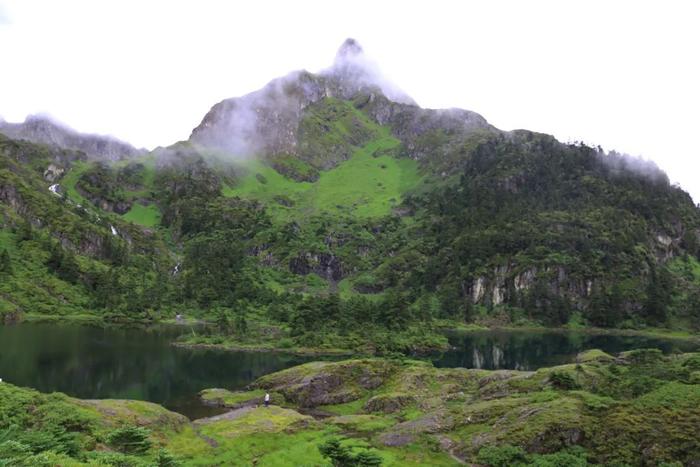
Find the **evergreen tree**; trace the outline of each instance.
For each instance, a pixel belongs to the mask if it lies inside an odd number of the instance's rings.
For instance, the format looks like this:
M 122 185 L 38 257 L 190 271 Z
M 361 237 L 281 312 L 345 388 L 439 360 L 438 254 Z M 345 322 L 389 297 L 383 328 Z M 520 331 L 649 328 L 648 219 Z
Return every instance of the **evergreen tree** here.
M 17 238 L 19 242 L 22 242 L 32 240 L 34 237 L 34 232 L 31 223 L 25 220 L 22 220 L 17 228 Z
M 11 275 L 13 272 L 11 259 L 9 254 L 7 250 L 3 249 L 0 253 L 0 274 Z
M 223 334 L 229 334 L 231 325 L 230 322 L 230 314 L 228 308 L 220 307 L 215 310 L 216 318 L 215 323 L 218 331 Z
M 652 263 L 647 289 L 647 297 L 644 309 L 645 315 L 648 323 L 654 325 L 659 325 L 665 323 L 667 319 L 668 305 L 670 303 L 672 294 L 672 277 L 669 271 L 664 267 L 657 269 Z
M 245 309 L 239 310 L 236 316 L 235 321 L 235 332 L 240 336 L 244 336 L 248 331 L 248 325 L 245 314 Z
M 323 456 L 329 459 L 334 467 L 351 467 L 355 465 L 354 459 L 348 447 L 341 445 L 339 440 L 337 438 L 333 438 L 318 446 L 318 449 Z

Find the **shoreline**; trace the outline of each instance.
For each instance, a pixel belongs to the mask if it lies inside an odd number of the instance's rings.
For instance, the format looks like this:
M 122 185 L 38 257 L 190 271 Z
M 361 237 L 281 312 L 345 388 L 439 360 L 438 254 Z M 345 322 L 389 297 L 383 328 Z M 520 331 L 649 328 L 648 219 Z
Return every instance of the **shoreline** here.
M 200 343 L 191 343 L 175 341 L 171 343 L 172 346 L 181 348 L 204 349 L 209 349 L 236 352 L 255 352 L 278 353 L 294 355 L 298 356 L 321 357 L 325 356 L 330 357 L 335 356 L 342 357 L 370 355 L 368 354 L 354 352 L 350 350 L 336 349 L 308 348 L 297 348 L 293 347 L 287 348 L 279 348 L 252 344 L 248 345 L 240 344 L 222 344 Z
M 490 326 L 474 323 L 459 323 L 447 321 L 439 321 L 434 324 L 437 331 L 446 334 L 474 334 L 490 332 L 574 333 L 594 335 L 635 336 L 700 343 L 700 333 L 661 328 L 635 329 L 614 329 L 582 326 L 570 327 L 565 326 L 551 327 L 532 325 L 517 326 L 509 325 L 498 325 Z M 294 347 L 282 348 L 262 342 L 250 344 L 230 343 L 193 343 L 174 341 L 171 345 L 182 348 L 194 348 L 246 352 L 272 352 L 307 357 L 376 356 L 374 352 L 360 351 L 348 349 L 332 348 Z M 182 321 L 167 319 L 147 321 L 139 320 L 130 320 L 106 322 L 98 315 L 83 314 L 69 315 L 51 315 L 30 313 L 23 315 L 19 321 L 8 325 L 23 323 L 64 323 L 105 327 L 120 326 L 133 326 L 142 327 L 167 326 L 181 327 L 188 326 L 205 326 L 209 324 L 206 320 L 189 318 Z M 434 352 L 442 352 L 450 350 L 451 346 L 447 348 L 427 348 L 415 350 L 411 355 L 428 355 Z
M 506 325 L 488 326 L 475 325 L 455 326 L 437 326 L 442 332 L 470 334 L 468 333 L 493 332 L 517 332 L 566 333 L 578 333 L 590 335 L 642 336 L 666 339 L 697 341 L 700 343 L 700 333 L 660 328 L 640 329 L 617 329 L 593 327 L 568 327 L 564 326 L 556 327 L 534 326 L 510 326 Z

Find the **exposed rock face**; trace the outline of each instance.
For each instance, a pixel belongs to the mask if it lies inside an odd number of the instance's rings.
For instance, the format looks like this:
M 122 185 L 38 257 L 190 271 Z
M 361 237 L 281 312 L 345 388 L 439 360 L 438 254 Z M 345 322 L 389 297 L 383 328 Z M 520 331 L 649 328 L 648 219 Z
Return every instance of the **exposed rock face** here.
M 474 112 L 458 109 L 434 110 L 422 109 L 409 97 L 382 77 L 376 65 L 366 57 L 358 42 L 348 38 L 340 48 L 331 67 L 315 75 L 306 71 L 297 71 L 272 81 L 259 90 L 241 97 L 224 100 L 214 106 L 190 135 L 190 141 L 199 145 L 224 151 L 238 157 L 259 156 L 269 158 L 274 164 L 276 155 L 284 154 L 303 158 L 306 149 L 301 145 L 300 123 L 308 108 L 315 103 L 329 97 L 352 101 L 381 125 L 390 125 L 395 136 L 404 143 L 406 152 L 412 157 L 423 158 L 436 149 L 434 144 L 425 145 L 425 138 L 438 130 L 466 138 L 477 130 L 495 131 L 484 118 Z M 443 151 L 451 151 L 463 144 L 463 139 L 451 138 L 450 148 L 444 147 Z
M 513 263 L 507 263 L 493 268 L 490 274 L 476 277 L 470 283 L 466 283 L 464 288 L 468 292 L 467 297 L 475 304 L 489 304 L 498 305 L 514 298 L 516 294 L 526 294 L 540 279 L 546 286 L 547 290 L 554 294 L 567 297 L 572 300 L 575 304 L 587 299 L 591 295 L 593 288 L 593 283 L 591 279 L 572 276 L 564 266 L 554 265 L 542 267 L 531 267 L 524 270 Z
M 290 260 L 289 268 L 291 272 L 302 275 L 306 275 L 311 273 L 315 273 L 327 280 L 338 282 L 343 279 L 344 273 L 342 264 L 339 258 L 334 255 L 326 253 L 315 254 L 313 253 L 306 253 Z
M 555 451 L 559 449 L 583 444 L 586 435 L 582 429 L 572 427 L 560 429 L 554 428 L 534 438 L 529 445 L 527 450 L 530 452 L 541 453 L 546 453 Z
M 244 157 L 262 154 L 296 153 L 298 125 L 304 108 L 326 96 L 326 91 L 321 80 L 307 72 L 301 71 L 291 73 L 285 77 L 274 80 L 261 89 L 239 98 L 227 99 L 217 104 L 208 112 L 199 126 L 193 130 L 189 140 L 202 145 L 222 150 L 234 155 Z
M 44 179 L 51 183 L 55 182 L 63 176 L 65 169 L 53 163 L 49 165 L 44 173 Z
M 388 394 L 380 394 L 369 399 L 364 406 L 364 410 L 368 412 L 394 413 L 400 410 L 404 407 L 414 402 L 414 398 L 408 394 L 396 393 L 390 393 Z
M 280 372 L 263 377 L 256 382 L 254 386 L 281 393 L 287 400 L 298 404 L 302 407 L 311 408 L 321 405 L 340 404 L 356 400 L 360 398 L 364 389 L 381 385 L 394 368 L 384 362 L 368 360 L 359 364 L 355 362 L 342 362 L 336 363 L 316 362 Z
M 133 157 L 146 152 L 145 150 L 135 148 L 129 144 L 107 136 L 84 134 L 79 133 L 67 127 L 40 116 L 28 116 L 23 123 L 11 123 L 0 121 L 0 132 L 12 138 L 73 150 L 81 151 L 91 158 L 100 159 L 119 160 Z

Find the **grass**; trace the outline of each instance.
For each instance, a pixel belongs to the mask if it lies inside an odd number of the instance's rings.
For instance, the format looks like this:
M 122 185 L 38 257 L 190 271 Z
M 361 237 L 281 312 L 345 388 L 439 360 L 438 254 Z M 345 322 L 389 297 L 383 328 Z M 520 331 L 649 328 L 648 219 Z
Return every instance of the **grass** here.
M 597 465 L 657 465 L 674 460 L 686 463 L 694 459 L 698 448 L 697 428 L 700 415 L 700 383 L 688 382 L 688 369 L 700 368 L 700 354 L 661 356 L 656 359 L 643 362 L 604 362 L 594 358 L 586 363 L 544 368 L 532 374 L 517 371 L 503 372 L 435 368 L 423 362 L 391 359 L 357 359 L 334 362 L 312 362 L 265 376 L 253 384 L 255 392 L 233 393 L 223 390 L 208 390 L 212 397 L 232 397 L 233 403 L 263 393 L 260 386 L 275 394 L 302 395 L 316 380 L 317 390 L 331 395 L 355 388 L 362 391 L 358 400 L 338 405 L 315 404 L 319 410 L 338 415 L 316 419 L 297 411 L 293 396 L 284 405 L 239 409 L 220 417 L 192 422 L 157 405 L 146 402 L 118 400 L 82 401 L 59 394 L 45 395 L 8 384 L 0 384 L 0 436 L 9 423 L 21 427 L 16 436 L 24 443 L 31 443 L 39 431 L 69 432 L 79 440 L 79 458 L 96 459 L 102 456 L 121 456 L 98 442 L 118 427 L 144 426 L 154 447 L 134 458 L 134 465 L 150 465 L 161 447 L 177 457 L 183 466 L 235 465 L 278 466 L 330 466 L 329 461 L 321 456 L 318 446 L 334 437 L 354 453 L 368 450 L 380 456 L 384 467 L 420 465 L 443 466 L 477 462 L 482 447 L 514 447 L 529 452 L 560 453 L 559 462 L 528 462 L 521 465 L 572 465 L 565 456 L 573 444 L 579 455 Z M 401 390 L 416 399 L 416 404 L 398 413 L 366 414 L 363 405 L 368 398 Z M 568 389 L 551 385 L 552 373 L 579 372 L 581 388 Z M 60 457 L 49 465 L 78 465 L 69 457 Z M 326 388 L 323 383 L 336 377 L 341 379 L 341 386 Z M 361 389 L 370 377 L 380 379 L 372 388 Z M 401 440 L 399 445 L 387 447 L 386 440 Z M 60 437 L 57 442 L 64 443 L 71 438 Z M 653 450 L 639 448 L 653 445 Z
M 244 198 L 261 200 L 267 204 L 274 219 L 284 221 L 294 218 L 305 217 L 323 212 L 365 218 L 381 217 L 390 213 L 392 209 L 400 203 L 403 195 L 420 182 L 417 163 L 410 159 L 398 159 L 385 154 L 375 157 L 375 153 L 396 147 L 399 143 L 391 136 L 383 135 L 355 151 L 352 157 L 330 170 L 322 172 L 316 182 L 298 182 L 285 177 L 259 161 L 249 162 L 246 167 L 248 174 L 240 180 L 235 187 L 226 186 L 222 192 L 227 197 L 238 196 Z M 284 206 L 277 201 L 282 197 L 291 201 L 292 206 Z
M 130 210 L 122 216 L 124 220 L 147 227 L 154 227 L 160 224 L 161 212 L 155 204 L 145 205 L 138 202 L 138 198 L 151 198 L 153 190 L 156 172 L 154 155 L 149 154 L 141 158 L 127 161 L 120 161 L 114 164 L 114 168 L 125 167 L 128 163 L 137 162 L 143 164 L 142 177 L 141 181 L 143 188 L 139 190 L 123 192 L 127 198 L 136 200 Z M 84 207 L 90 207 L 91 203 L 79 193 L 76 187 L 77 183 L 82 175 L 91 168 L 91 164 L 86 162 L 75 162 L 73 166 L 60 181 L 61 186 L 71 201 Z
M 154 227 L 160 224 L 161 217 L 161 213 L 157 206 L 153 204 L 146 206 L 138 202 L 136 202 L 129 211 L 122 216 L 124 220 L 147 227 Z
M 262 390 L 257 390 L 242 392 L 233 392 L 223 389 L 213 388 L 215 389 L 206 389 L 199 394 L 202 400 L 212 403 L 228 406 L 235 406 L 242 403 L 257 399 L 262 399 L 266 392 Z
M 76 186 L 79 179 L 91 166 L 89 163 L 79 161 L 74 163 L 72 167 L 61 180 L 60 184 L 70 200 L 77 204 L 84 206 L 89 206 L 90 204 L 77 190 Z

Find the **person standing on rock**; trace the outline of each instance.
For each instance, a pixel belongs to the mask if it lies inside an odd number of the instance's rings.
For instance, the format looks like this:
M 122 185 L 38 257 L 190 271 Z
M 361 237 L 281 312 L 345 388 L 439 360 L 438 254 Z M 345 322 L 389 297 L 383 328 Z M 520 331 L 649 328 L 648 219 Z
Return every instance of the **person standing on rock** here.
M 269 406 L 270 400 L 270 394 L 266 392 L 265 396 L 264 397 L 264 406 L 267 407 Z

